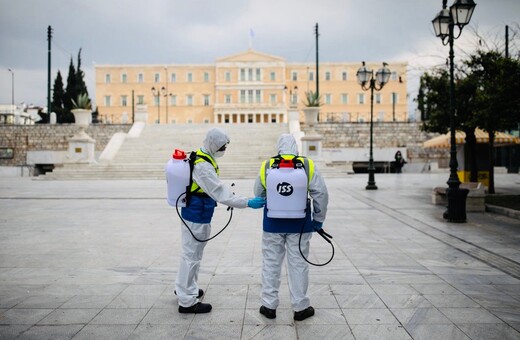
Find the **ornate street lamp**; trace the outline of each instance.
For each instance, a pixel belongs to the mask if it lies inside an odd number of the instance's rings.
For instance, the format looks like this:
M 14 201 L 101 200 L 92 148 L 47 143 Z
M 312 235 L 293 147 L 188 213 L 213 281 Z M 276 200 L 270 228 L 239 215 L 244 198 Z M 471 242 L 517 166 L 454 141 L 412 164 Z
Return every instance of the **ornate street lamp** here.
M 446 193 L 448 200 L 448 207 L 443 217 L 450 222 L 456 222 L 461 223 L 466 222 L 466 197 L 468 193 L 468 189 L 460 189 L 460 181 L 457 174 L 458 163 L 456 156 L 455 113 L 454 74 L 454 50 L 453 48 L 454 40 L 461 36 L 463 27 L 468 24 L 470 20 L 476 5 L 473 0 L 456 0 L 448 11 L 447 6 L 447 0 L 443 0 L 443 8 L 432 22 L 436 36 L 441 38 L 443 45 L 449 45 L 450 88 L 449 103 L 450 125 L 450 176 L 447 183 L 448 187 Z M 458 27 L 459 31 L 456 37 L 454 35 L 454 26 Z
M 383 67 L 376 72 L 376 77 L 373 76 L 373 71 L 365 66 L 365 62 L 363 60 L 362 65 L 358 70 L 356 74 L 359 83 L 364 91 L 371 90 L 370 105 L 370 141 L 369 164 L 368 168 L 369 178 L 366 190 L 378 190 L 375 181 L 375 168 L 373 158 L 373 108 L 374 90 L 380 91 L 390 79 L 391 72 L 387 66 L 387 63 L 383 63 Z
M 156 101 L 158 109 L 158 116 L 157 123 L 160 124 L 160 97 L 161 95 L 166 96 L 166 90 L 164 86 L 159 90 L 154 87 L 153 86 L 151 90 L 154 97 L 156 97 Z

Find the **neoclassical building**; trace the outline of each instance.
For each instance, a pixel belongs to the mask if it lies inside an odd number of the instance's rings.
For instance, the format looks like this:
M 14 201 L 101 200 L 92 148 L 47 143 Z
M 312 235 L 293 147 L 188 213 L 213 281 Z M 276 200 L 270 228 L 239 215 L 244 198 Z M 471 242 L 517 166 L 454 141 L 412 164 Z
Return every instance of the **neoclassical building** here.
M 316 90 L 316 74 L 315 63 L 291 63 L 282 58 L 250 49 L 242 53 L 217 59 L 214 64 L 127 65 L 99 65 L 95 66 L 96 82 L 96 102 L 101 121 L 117 123 L 132 122 L 135 112 L 148 112 L 147 122 L 164 124 L 237 123 L 272 123 L 287 122 L 288 111 L 290 107 L 304 108 L 305 92 Z M 356 73 L 362 63 L 332 62 L 320 62 L 319 67 L 319 92 L 323 103 L 320 113 L 320 121 L 366 122 L 370 121 L 370 91 L 363 91 L 357 82 Z M 406 62 L 389 64 L 392 75 L 389 83 L 380 91 L 374 91 L 374 121 L 404 121 L 408 120 L 407 103 L 407 85 Z M 379 62 L 367 62 L 367 66 L 376 72 L 383 64 Z

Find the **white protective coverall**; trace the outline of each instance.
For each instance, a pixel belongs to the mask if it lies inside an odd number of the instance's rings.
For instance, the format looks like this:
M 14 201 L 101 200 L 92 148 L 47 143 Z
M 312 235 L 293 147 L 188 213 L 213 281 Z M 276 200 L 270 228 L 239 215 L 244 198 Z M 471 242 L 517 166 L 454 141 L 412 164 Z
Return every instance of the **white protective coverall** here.
M 278 292 L 281 281 L 281 268 L 286 252 L 287 256 L 288 279 L 292 308 L 296 313 L 310 307 L 310 300 L 307 296 L 309 265 L 302 257 L 299 250 L 299 233 L 276 233 L 263 231 L 262 251 L 263 259 L 261 304 L 270 309 L 276 309 L 279 304 Z M 313 211 L 312 219 L 319 222 L 323 222 L 326 216 L 328 201 L 328 192 L 323 178 L 315 167 L 314 174 L 309 183 L 308 190 L 312 199 Z M 279 155 L 298 155 L 298 149 L 294 137 L 290 134 L 283 134 L 279 137 L 277 148 Z M 302 233 L 301 244 L 302 253 L 308 258 L 309 252 L 309 245 L 312 233 Z M 255 181 L 254 192 L 255 196 L 266 197 L 266 191 L 261 182 L 260 175 Z
M 181 226 L 182 246 L 182 254 L 179 268 L 176 280 L 175 287 L 179 305 L 183 307 L 191 307 L 200 301 L 197 297 L 199 288 L 197 282 L 201 259 L 207 242 L 200 242 L 195 240 L 184 225 Z M 225 205 L 237 208 L 246 208 L 248 205 L 248 198 L 242 196 L 234 195 L 228 186 L 221 182 L 213 166 L 208 162 L 200 162 L 195 164 L 193 172 L 193 179 L 203 190 L 208 195 L 214 200 Z M 222 129 L 217 128 L 213 128 L 208 131 L 201 150 L 213 157 L 221 155 L 222 151 L 217 151 L 223 146 L 229 143 L 230 139 Z M 211 223 L 203 224 L 186 221 L 187 224 L 198 239 L 208 239 L 211 233 Z

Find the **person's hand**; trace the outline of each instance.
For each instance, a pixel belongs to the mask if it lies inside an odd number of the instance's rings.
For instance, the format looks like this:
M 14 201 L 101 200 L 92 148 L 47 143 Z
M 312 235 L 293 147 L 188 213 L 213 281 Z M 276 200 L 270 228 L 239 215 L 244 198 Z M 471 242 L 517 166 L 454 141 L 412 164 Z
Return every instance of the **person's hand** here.
M 314 230 L 318 231 L 318 230 L 322 229 L 323 225 L 323 223 L 321 222 L 319 222 L 315 220 L 312 221 Z
M 266 203 L 266 199 L 262 197 L 254 197 L 248 201 L 248 207 L 255 209 L 258 209 L 264 207 Z

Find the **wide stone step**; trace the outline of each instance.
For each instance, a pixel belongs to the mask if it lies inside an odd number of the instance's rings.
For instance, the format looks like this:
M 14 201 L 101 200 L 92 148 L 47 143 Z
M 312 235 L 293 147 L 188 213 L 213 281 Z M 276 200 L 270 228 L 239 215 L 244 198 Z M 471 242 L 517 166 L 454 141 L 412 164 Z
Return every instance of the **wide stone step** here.
M 262 161 L 276 154 L 275 145 L 280 134 L 289 132 L 286 124 L 257 124 L 213 125 L 209 124 L 199 125 L 146 125 L 138 137 L 127 137 L 124 141 L 117 154 L 112 160 L 100 162 L 96 164 L 67 164 L 40 178 L 45 179 L 164 179 L 164 168 L 166 163 L 170 158 L 174 149 L 178 148 L 187 152 L 195 150 L 201 146 L 209 128 L 216 126 L 223 128 L 230 135 L 231 143 L 224 157 L 218 160 L 222 179 L 248 179 L 257 177 Z M 333 177 L 344 176 L 346 172 L 335 169 L 327 169 L 324 165 L 320 170 L 325 177 L 329 176 Z

